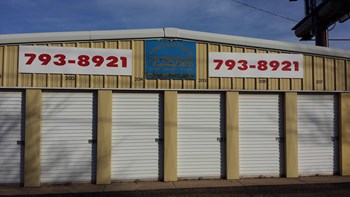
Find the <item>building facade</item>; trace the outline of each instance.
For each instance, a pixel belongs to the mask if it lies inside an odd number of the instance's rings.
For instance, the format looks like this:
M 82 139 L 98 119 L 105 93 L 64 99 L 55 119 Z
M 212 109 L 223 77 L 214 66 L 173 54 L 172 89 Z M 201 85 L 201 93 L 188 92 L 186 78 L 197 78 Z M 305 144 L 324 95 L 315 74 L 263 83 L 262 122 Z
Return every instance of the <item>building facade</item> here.
M 158 29 L 53 33 L 6 35 L 0 37 L 0 183 L 20 183 L 27 187 L 38 187 L 42 183 L 86 182 L 109 184 L 113 181 L 151 180 L 174 181 L 181 179 L 204 179 L 211 178 L 238 179 L 242 177 L 283 177 L 292 178 L 300 176 L 327 175 L 350 175 L 350 122 L 346 120 L 350 115 L 350 51 L 232 36 L 168 28 Z

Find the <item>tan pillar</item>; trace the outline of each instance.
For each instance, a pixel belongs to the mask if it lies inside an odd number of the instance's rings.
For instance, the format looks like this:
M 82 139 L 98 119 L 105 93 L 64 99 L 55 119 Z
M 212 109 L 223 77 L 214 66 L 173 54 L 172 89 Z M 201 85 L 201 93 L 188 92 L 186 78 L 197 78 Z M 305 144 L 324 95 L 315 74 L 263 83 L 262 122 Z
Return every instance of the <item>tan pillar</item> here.
M 164 181 L 177 181 L 177 91 L 165 91 L 164 94 Z
M 286 177 L 289 178 L 297 178 L 298 176 L 298 143 L 297 120 L 297 93 L 295 93 L 287 92 L 286 94 L 285 92 L 284 103 L 284 118 L 285 140 L 285 157 L 286 173 Z
M 340 96 L 340 115 L 339 119 L 340 119 L 339 146 L 340 171 L 340 175 L 345 176 L 349 176 L 350 174 L 350 120 L 349 122 L 350 114 L 350 93 L 341 93 Z
M 97 155 L 96 184 L 111 184 L 111 140 L 112 118 L 112 91 L 108 90 L 99 90 L 98 92 L 97 105 L 98 103 L 97 110 Z
M 41 125 L 41 90 L 26 90 L 25 93 L 25 136 L 24 167 L 24 187 L 40 187 L 40 147 Z
M 238 92 L 227 92 L 226 95 L 226 161 L 227 175 L 227 179 L 239 179 L 239 133 L 238 104 L 239 99 L 238 96 L 239 96 Z

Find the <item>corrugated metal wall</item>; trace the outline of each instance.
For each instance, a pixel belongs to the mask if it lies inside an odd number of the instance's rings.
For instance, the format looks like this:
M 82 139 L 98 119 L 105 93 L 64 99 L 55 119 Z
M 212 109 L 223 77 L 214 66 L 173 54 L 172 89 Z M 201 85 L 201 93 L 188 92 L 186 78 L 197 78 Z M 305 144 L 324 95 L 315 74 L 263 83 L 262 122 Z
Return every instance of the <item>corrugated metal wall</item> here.
M 201 43 L 197 43 L 197 80 L 145 80 L 144 75 L 144 41 L 140 40 L 132 41 L 110 41 L 80 42 L 40 44 L 44 46 L 61 46 L 65 47 L 106 48 L 133 49 L 133 76 L 108 76 L 86 75 L 45 74 L 18 74 L 18 45 L 8 46 L 0 46 L 0 86 L 7 87 L 40 87 L 93 88 L 134 88 L 157 89 L 224 89 L 247 90 L 343 90 L 350 90 L 350 71 L 350 60 L 338 58 L 318 56 L 313 56 L 309 54 L 304 55 L 304 79 L 240 78 L 208 78 L 208 52 L 235 52 L 258 53 L 280 53 L 276 51 L 248 48 L 215 44 Z

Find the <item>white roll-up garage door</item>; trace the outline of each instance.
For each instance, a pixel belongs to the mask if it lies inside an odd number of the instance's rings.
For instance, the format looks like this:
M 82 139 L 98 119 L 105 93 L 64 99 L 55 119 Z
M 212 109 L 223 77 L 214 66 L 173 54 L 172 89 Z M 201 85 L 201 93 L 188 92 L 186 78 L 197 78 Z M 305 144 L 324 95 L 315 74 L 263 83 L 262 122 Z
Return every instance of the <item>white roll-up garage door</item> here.
M 245 177 L 257 177 L 261 176 L 270 177 L 280 176 L 283 171 L 283 136 L 281 128 L 281 123 L 280 96 L 276 94 L 239 94 L 239 156 L 240 176 Z
M 160 95 L 157 93 L 113 93 L 113 100 L 112 123 L 112 159 L 111 163 L 112 179 L 115 180 L 155 180 L 162 179 L 163 170 L 162 167 L 163 161 L 162 142 L 163 130 L 161 124 L 162 116 L 161 118 Z
M 23 153 L 21 145 L 17 145 L 17 141 L 21 141 L 22 127 L 22 93 L 18 92 L 0 92 L 0 183 L 20 183 L 21 171 L 21 160 Z
M 178 101 L 178 169 L 177 173 L 179 178 L 219 178 L 224 175 L 225 165 L 223 161 L 224 157 L 225 144 L 223 140 L 222 113 L 222 99 L 220 94 L 178 94 Z
M 338 172 L 338 133 L 336 124 L 337 120 L 336 113 L 336 97 L 333 95 L 298 95 L 298 163 L 299 175 L 303 176 L 312 175 L 331 175 Z
M 46 92 L 42 94 L 42 112 L 41 135 L 41 182 L 90 182 L 92 179 L 92 172 L 94 165 L 92 161 L 93 147 L 92 141 L 94 128 L 94 121 L 93 117 L 94 109 L 93 93 L 48 93 Z

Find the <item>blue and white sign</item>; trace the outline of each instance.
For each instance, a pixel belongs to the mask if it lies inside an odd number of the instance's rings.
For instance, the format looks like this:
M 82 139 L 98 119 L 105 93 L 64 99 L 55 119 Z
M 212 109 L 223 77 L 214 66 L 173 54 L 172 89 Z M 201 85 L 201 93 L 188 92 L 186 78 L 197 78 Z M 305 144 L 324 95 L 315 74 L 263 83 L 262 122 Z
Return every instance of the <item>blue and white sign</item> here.
M 170 79 L 181 80 L 185 79 L 190 80 L 196 80 L 196 42 L 181 41 L 159 40 L 147 40 L 145 48 L 146 49 L 145 60 L 145 79 L 158 79 L 165 80 Z

